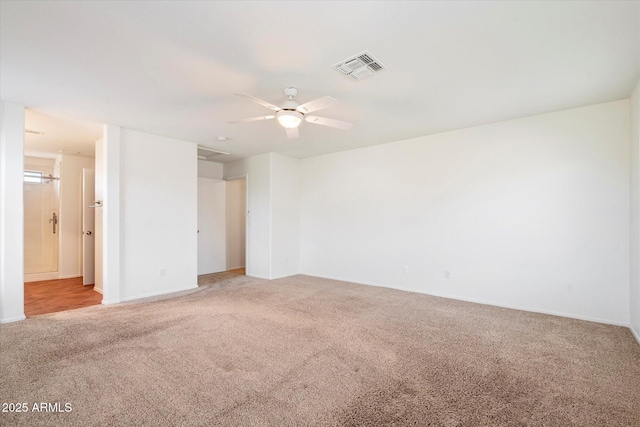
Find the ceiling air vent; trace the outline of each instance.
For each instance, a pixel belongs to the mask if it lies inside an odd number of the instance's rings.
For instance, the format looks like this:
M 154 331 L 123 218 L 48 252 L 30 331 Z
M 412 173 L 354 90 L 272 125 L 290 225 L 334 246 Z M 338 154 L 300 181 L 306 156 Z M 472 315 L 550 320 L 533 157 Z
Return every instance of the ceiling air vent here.
M 199 160 L 212 161 L 216 162 L 214 161 L 218 160 L 213 157 L 229 155 L 229 153 L 212 149 L 207 147 L 198 146 L 198 150 L 197 151 Z
M 354 80 L 359 80 L 382 71 L 387 68 L 371 54 L 367 50 L 359 54 L 333 65 L 332 67 L 347 76 Z

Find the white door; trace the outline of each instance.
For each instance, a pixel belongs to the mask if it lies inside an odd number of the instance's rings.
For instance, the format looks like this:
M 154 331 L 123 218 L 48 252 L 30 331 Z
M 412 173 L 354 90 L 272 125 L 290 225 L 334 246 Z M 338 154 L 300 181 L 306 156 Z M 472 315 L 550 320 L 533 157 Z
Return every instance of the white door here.
M 198 275 L 207 274 L 226 270 L 226 181 L 198 177 Z
M 55 181 L 43 179 L 41 178 L 53 173 L 53 167 L 26 165 L 24 188 L 24 271 L 25 275 L 32 274 L 54 272 L 58 271 L 58 244 L 59 226 L 57 194 Z
M 94 208 L 95 221 L 94 219 L 94 248 L 95 254 L 94 261 L 94 290 L 103 293 L 103 246 L 102 242 L 103 238 L 103 208 Z M 104 189 L 103 191 L 104 169 L 104 156 L 103 152 L 104 146 L 103 139 L 96 141 L 95 156 L 95 200 L 103 201 Z
M 83 208 L 82 215 L 82 228 L 83 232 L 82 243 L 82 263 L 83 285 L 89 285 L 94 284 L 95 242 L 95 208 L 89 207 L 94 205 L 95 197 L 95 170 L 83 168 L 82 195 L 82 204 Z

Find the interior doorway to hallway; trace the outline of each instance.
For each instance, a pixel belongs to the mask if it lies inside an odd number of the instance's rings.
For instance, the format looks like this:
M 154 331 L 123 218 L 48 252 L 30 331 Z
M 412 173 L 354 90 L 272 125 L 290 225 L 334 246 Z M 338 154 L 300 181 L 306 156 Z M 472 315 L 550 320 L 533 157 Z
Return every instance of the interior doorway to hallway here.
M 219 179 L 198 177 L 198 268 L 199 284 L 206 282 L 209 275 L 218 275 L 214 277 L 228 277 L 245 274 L 246 258 L 246 191 L 247 179 L 243 177 L 226 181 Z
M 226 232 L 227 248 L 227 270 L 246 269 L 246 247 L 247 193 L 247 180 L 244 176 L 240 178 L 227 180 L 227 228 Z
M 93 204 L 94 182 L 86 179 L 92 176 L 95 165 L 95 141 L 101 134 L 103 126 L 54 116 L 38 111 L 25 109 L 24 168 L 23 192 L 24 200 L 24 303 L 25 315 L 30 316 L 101 303 L 102 296 L 94 290 L 93 263 L 93 243 L 94 225 L 92 215 L 94 209 L 87 209 L 88 204 Z

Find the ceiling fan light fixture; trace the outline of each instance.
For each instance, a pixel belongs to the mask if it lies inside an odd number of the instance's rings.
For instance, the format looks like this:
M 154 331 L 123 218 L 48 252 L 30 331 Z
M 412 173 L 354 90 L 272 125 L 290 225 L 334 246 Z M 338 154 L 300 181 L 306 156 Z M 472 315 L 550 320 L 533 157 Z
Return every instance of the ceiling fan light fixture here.
M 288 129 L 292 129 L 297 128 L 300 124 L 304 116 L 300 113 L 296 111 L 286 110 L 281 110 L 276 113 L 277 120 L 284 128 Z

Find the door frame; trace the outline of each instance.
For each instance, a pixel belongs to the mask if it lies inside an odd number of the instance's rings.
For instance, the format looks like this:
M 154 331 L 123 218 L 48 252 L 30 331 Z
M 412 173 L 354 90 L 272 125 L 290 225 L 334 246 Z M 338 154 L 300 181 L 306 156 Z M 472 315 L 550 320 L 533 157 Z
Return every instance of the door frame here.
M 84 286 L 95 285 L 95 208 L 91 208 L 86 203 L 95 204 L 95 157 L 93 168 L 82 168 L 82 187 L 81 204 L 82 208 L 81 223 L 82 232 L 81 257 L 81 270 Z M 93 195 L 90 201 L 85 199 L 87 184 L 90 183 L 89 188 L 91 188 Z M 87 230 L 87 215 L 90 211 L 90 217 L 93 217 L 93 224 Z M 87 249 L 87 240 L 92 240 L 91 248 Z M 87 258 L 91 261 L 88 263 Z M 87 268 L 89 264 L 90 268 Z

